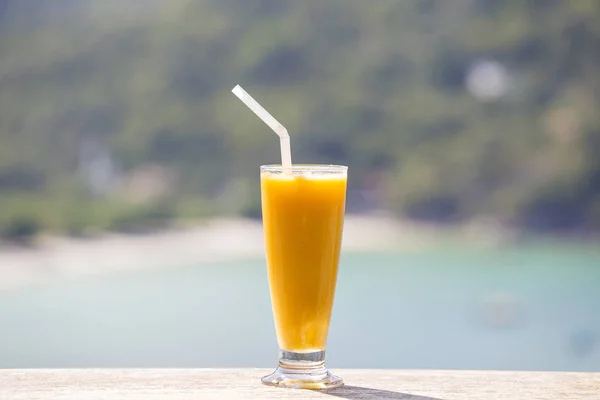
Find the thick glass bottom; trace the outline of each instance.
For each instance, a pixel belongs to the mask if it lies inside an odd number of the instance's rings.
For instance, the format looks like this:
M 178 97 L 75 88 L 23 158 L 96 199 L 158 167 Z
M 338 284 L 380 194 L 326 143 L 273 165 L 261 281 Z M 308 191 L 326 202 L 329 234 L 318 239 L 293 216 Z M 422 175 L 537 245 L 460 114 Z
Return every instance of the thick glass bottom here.
M 343 385 L 342 379 L 330 373 L 326 368 L 324 364 L 325 351 L 307 352 L 291 352 L 280 350 L 279 366 L 273 373 L 260 379 L 266 385 L 286 388 L 307 389 L 329 389 L 339 387 Z

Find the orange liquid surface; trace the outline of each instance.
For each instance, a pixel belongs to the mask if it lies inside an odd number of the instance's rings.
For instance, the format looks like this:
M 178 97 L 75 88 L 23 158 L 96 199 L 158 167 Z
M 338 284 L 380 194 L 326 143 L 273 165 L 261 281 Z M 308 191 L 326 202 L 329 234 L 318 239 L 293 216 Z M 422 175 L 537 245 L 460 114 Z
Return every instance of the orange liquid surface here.
M 325 349 L 334 297 L 340 252 L 346 195 L 346 175 L 305 177 L 263 173 L 261 177 L 262 208 L 267 260 L 272 304 L 279 347 L 284 350 L 299 352 L 317 351 Z

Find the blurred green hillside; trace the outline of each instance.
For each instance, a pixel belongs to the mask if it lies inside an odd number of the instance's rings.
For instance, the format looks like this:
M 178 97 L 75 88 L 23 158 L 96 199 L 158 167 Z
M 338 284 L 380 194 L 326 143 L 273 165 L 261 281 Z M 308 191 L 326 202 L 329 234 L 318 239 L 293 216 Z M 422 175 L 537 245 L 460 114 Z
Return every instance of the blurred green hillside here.
M 386 208 L 401 216 L 443 222 L 463 222 L 479 216 L 491 216 L 512 225 L 531 229 L 576 231 L 600 229 L 600 2 L 593 0 L 381 0 L 371 1 L 349 0 L 154 0 L 123 2 L 112 0 L 0 0 L 0 230 L 7 236 L 21 238 L 41 229 L 79 234 L 90 227 L 127 230 L 163 225 L 171 219 L 192 219 L 221 214 L 259 215 L 258 166 L 279 161 L 276 137 L 229 92 L 239 82 L 290 129 L 294 162 L 344 163 L 351 167 L 349 210 L 373 207 Z

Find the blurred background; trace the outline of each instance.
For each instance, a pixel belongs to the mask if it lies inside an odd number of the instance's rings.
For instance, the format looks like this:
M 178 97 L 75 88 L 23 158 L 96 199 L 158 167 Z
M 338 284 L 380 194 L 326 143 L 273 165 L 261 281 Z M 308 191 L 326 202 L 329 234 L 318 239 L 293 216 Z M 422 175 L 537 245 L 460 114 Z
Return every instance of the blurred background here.
M 275 367 L 277 349 L 271 313 L 260 220 L 259 165 L 280 162 L 277 138 L 229 90 L 240 83 L 290 130 L 295 163 L 339 163 L 349 165 L 348 215 L 328 352 L 330 367 L 494 369 L 600 371 L 600 3 L 594 0 L 374 0 L 166 0 L 0 0 L 0 339 L 0 367 Z

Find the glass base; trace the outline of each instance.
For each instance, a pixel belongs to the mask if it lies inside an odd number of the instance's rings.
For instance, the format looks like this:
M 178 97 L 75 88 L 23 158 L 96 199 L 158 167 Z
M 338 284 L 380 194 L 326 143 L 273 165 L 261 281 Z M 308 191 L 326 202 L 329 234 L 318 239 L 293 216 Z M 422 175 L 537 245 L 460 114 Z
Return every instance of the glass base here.
M 342 386 L 343 382 L 341 378 L 330 373 L 326 368 L 324 364 L 325 351 L 307 352 L 305 353 L 285 351 L 281 350 L 279 360 L 279 367 L 271 374 L 262 378 L 261 380 L 263 384 L 277 387 L 303 389 L 330 389 Z

